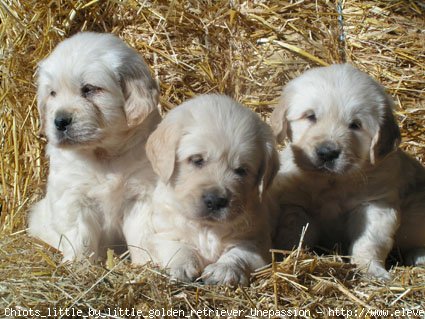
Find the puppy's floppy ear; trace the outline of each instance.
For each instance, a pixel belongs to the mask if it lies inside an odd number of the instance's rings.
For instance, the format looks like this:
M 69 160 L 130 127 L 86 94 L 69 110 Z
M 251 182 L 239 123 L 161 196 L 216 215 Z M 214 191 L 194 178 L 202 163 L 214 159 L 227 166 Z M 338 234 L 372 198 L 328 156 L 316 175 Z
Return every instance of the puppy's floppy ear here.
M 160 123 L 156 129 L 149 137 L 146 144 L 146 150 L 147 156 L 156 174 L 158 174 L 161 179 L 164 183 L 168 183 L 173 173 L 176 159 L 176 153 L 181 134 L 181 127 L 176 123 L 168 123 L 167 118 L 164 121 Z
M 380 159 L 384 158 L 388 154 L 396 150 L 400 144 L 401 138 L 400 130 L 392 111 L 393 103 L 390 97 L 386 94 L 385 101 L 384 112 L 380 120 L 380 125 L 372 140 L 370 152 L 370 159 L 372 164 L 374 164 Z
M 286 117 L 289 103 L 288 99 L 285 95 L 285 89 L 278 103 L 275 107 L 271 115 L 270 122 L 274 135 L 278 143 L 282 142 L 288 134 L 288 125 Z
M 271 186 L 272 182 L 278 171 L 280 166 L 279 157 L 278 153 L 275 147 L 275 143 L 269 141 L 265 143 L 264 157 L 261 165 L 258 184 L 259 186 L 260 197 L 262 197 L 263 193 Z
M 118 71 L 120 76 L 121 84 L 125 99 L 124 109 L 129 127 L 134 127 L 142 123 L 149 114 L 157 108 L 159 97 L 159 88 L 155 80 L 151 76 L 146 64 L 137 55 L 137 59 L 135 58 L 127 60 L 124 60 L 124 64 L 119 67 Z

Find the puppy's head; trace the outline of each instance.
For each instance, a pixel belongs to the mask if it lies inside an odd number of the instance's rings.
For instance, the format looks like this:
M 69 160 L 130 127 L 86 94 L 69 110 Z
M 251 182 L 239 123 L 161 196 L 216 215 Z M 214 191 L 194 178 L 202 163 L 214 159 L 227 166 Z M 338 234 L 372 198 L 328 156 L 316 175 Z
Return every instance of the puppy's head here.
M 59 147 L 97 147 L 111 142 L 117 135 L 124 134 L 139 125 L 157 107 L 159 90 L 157 84 L 152 78 L 146 65 L 137 52 L 129 47 L 117 37 L 110 34 L 105 34 L 87 32 L 77 34 L 61 42 L 46 59 L 39 63 L 37 100 L 42 133 L 46 134 L 50 143 Z
M 392 112 L 393 103 L 382 87 L 369 76 L 349 65 L 345 64 L 312 69 L 291 81 L 284 88 L 280 102 L 273 112 L 271 119 L 272 127 L 276 137 L 281 141 L 287 136 L 290 140 L 296 164 L 304 170 L 335 174 L 347 174 L 360 170 L 368 163 L 374 163 L 396 149 L 400 141 L 400 132 Z
M 207 222 L 230 220 L 244 213 L 245 205 L 259 200 L 259 196 L 271 183 L 279 167 L 278 158 L 270 128 L 254 113 L 229 97 L 218 95 L 203 95 L 188 101 L 169 112 L 148 140 L 146 148 L 148 157 L 155 171 L 172 192 L 175 199 L 182 207 L 181 211 L 189 218 Z

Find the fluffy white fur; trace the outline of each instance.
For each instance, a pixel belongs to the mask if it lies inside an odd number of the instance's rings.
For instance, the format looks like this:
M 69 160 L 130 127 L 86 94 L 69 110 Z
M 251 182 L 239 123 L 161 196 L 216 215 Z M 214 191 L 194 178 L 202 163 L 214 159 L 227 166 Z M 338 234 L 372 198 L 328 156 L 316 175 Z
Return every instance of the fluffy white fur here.
M 278 155 L 275 149 L 272 131 L 257 115 L 228 97 L 217 95 L 203 95 L 188 101 L 169 112 L 149 138 L 147 145 L 147 154 L 160 179 L 153 196 L 151 207 L 141 205 L 140 211 L 124 226 L 133 262 L 142 264 L 151 260 L 168 269 L 172 278 L 181 281 L 193 281 L 200 276 L 206 284 L 249 284 L 249 275 L 253 270 L 266 264 L 269 258 L 270 238 L 267 214 L 260 200 L 278 170 Z M 218 209 L 208 208 L 210 194 L 216 194 L 228 200 L 228 204 Z
M 276 211 L 280 219 L 275 240 L 275 247 L 289 249 L 298 243 L 302 226 L 310 223 L 305 240 L 307 245 L 331 248 L 338 242 L 352 257 L 352 261 L 372 275 L 383 278 L 390 278 L 385 266 L 386 258 L 395 243 L 403 252 L 406 262 L 412 264 L 423 264 L 425 260 L 425 170 L 420 164 L 398 149 L 400 132 L 392 113 L 393 103 L 382 87 L 366 74 L 348 65 L 333 65 L 328 67 L 312 69 L 287 84 L 284 88 L 281 101 L 272 114 L 271 121 L 276 136 L 281 140 L 287 135 L 290 145 L 284 149 L 281 155 L 282 165 L 273 188 L 273 195 L 278 205 Z M 323 160 L 323 146 L 340 152 L 339 156 L 331 160 Z
M 154 186 L 156 178 L 145 153 L 145 144 L 149 134 L 153 131 L 160 120 L 158 108 L 158 86 L 152 78 L 146 65 L 137 52 L 113 35 L 87 32 L 77 34 L 59 44 L 48 57 L 39 64 L 37 97 L 42 132 L 46 134 L 48 141 L 47 152 L 50 162 L 46 196 L 32 208 L 29 217 L 29 233 L 63 252 L 64 260 L 71 260 L 85 256 L 103 257 L 107 247 L 122 249 L 125 245 L 122 229 L 123 218 L 130 213 L 135 204 L 144 199 Z

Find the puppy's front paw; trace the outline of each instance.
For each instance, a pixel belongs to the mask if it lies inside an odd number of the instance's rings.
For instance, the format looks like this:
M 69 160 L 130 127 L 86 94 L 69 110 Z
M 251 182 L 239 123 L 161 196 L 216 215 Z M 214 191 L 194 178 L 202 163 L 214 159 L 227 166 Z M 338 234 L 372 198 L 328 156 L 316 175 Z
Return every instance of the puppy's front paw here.
M 243 268 L 233 264 L 222 263 L 218 262 L 213 264 L 208 265 L 203 272 L 201 277 L 202 277 L 205 284 L 210 285 L 221 285 L 238 286 L 236 285 L 249 286 L 249 275 Z
M 367 267 L 366 265 L 366 275 L 382 280 L 386 281 L 390 281 L 392 278 L 391 274 L 387 271 L 381 263 L 377 261 L 371 261 Z
M 392 278 L 391 274 L 386 270 L 382 268 L 378 269 L 370 270 L 368 270 L 368 274 L 378 279 L 385 281 L 390 281 Z
M 190 260 L 185 263 L 170 265 L 169 272 L 171 281 L 184 282 L 192 282 L 196 280 L 200 275 L 201 271 L 201 267 L 198 261 L 194 258 L 193 260 Z

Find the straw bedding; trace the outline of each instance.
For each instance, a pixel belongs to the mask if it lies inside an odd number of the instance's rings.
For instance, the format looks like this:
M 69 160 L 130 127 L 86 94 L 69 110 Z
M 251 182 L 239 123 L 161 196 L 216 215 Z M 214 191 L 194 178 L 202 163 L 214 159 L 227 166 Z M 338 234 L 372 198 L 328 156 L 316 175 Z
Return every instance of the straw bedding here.
M 35 99 L 34 73 L 37 62 L 47 55 L 60 40 L 81 30 L 114 32 L 142 53 L 161 85 L 161 105 L 164 112 L 196 94 L 211 92 L 222 92 L 230 95 L 267 118 L 283 84 L 308 68 L 347 60 L 382 82 L 395 99 L 404 141 L 402 147 L 425 163 L 424 117 L 425 113 L 425 7 L 422 1 L 339 1 L 343 9 L 343 28 L 338 21 L 337 1 L 285 1 L 281 0 L 233 1 L 135 1 L 0 0 L 1 53 L 0 132 L 1 157 L 0 162 L 1 227 L 0 240 L 0 317 L 38 317 L 43 314 L 53 317 L 78 317 L 89 314 L 94 318 L 121 318 L 141 315 L 163 317 L 261 317 L 274 316 L 379 318 L 392 316 L 399 317 L 425 318 L 425 269 L 393 267 L 394 280 L 387 284 L 360 277 L 352 265 L 345 263 L 340 256 L 320 257 L 301 251 L 274 253 L 287 256 L 282 263 L 276 262 L 255 274 L 251 288 L 236 288 L 169 284 L 161 270 L 152 266 L 140 267 L 130 266 L 127 256 L 111 256 L 105 265 L 91 265 L 84 261 L 71 265 L 60 264 L 61 254 L 25 236 L 26 214 L 29 206 L 42 196 L 47 174 L 47 163 L 42 151 L 46 141 L 38 137 L 38 122 Z

